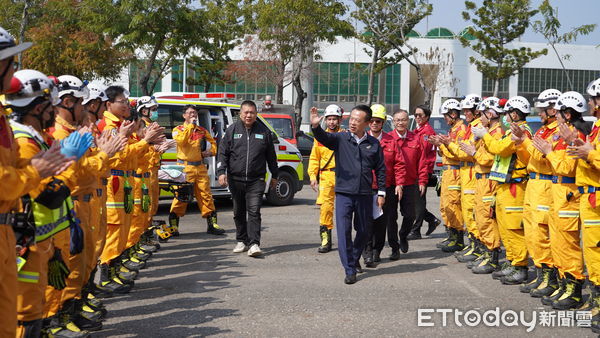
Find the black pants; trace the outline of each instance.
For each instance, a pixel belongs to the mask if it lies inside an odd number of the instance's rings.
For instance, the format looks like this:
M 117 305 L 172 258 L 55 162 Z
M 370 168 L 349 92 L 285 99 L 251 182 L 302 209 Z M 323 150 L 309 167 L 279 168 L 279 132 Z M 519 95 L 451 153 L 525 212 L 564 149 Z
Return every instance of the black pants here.
M 232 194 L 234 220 L 236 227 L 236 240 L 243 243 L 248 246 L 255 244 L 260 245 L 261 216 L 260 209 L 265 188 L 265 183 L 264 179 L 257 179 L 249 181 L 241 181 L 229 179 L 229 188 Z
M 386 188 L 386 193 L 385 202 L 383 206 L 383 214 L 378 218 L 373 220 L 372 224 L 369 229 L 369 240 L 365 248 L 365 255 L 371 255 L 373 250 L 377 250 L 381 252 L 385 244 L 385 240 L 387 227 L 388 224 L 393 221 L 395 222 L 397 218 L 398 200 L 395 194 L 395 185 L 390 187 Z
M 413 227 L 413 231 L 420 231 L 421 228 L 424 220 L 428 223 L 432 223 L 435 222 L 436 218 L 432 213 L 427 210 L 426 206 L 427 186 L 425 192 L 422 196 L 419 196 L 416 207 L 416 219 Z
M 402 197 L 399 202 L 400 206 L 400 211 L 403 217 L 400 230 L 398 232 L 397 211 L 394 212 L 394 215 L 390 215 L 391 218 L 388 224 L 388 241 L 391 248 L 394 251 L 399 249 L 399 245 L 398 238 L 405 239 L 410 232 L 414 224 L 416 216 L 416 206 L 419 196 L 418 185 L 414 185 L 404 186 Z

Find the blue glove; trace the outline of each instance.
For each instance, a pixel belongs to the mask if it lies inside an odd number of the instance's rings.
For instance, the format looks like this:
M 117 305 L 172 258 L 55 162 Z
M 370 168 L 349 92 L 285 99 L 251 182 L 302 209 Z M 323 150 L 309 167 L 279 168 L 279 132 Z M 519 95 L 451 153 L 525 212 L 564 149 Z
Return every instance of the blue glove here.
M 60 141 L 61 148 L 60 151 L 64 156 L 69 157 L 76 157 L 77 161 L 81 156 L 76 156 L 79 154 L 78 149 L 80 145 L 81 141 L 81 135 L 77 132 L 73 132 L 66 138 Z
M 78 149 L 77 157 L 79 158 L 83 156 L 88 149 L 92 146 L 94 140 L 92 135 L 89 131 L 81 136 L 81 141 L 80 145 Z

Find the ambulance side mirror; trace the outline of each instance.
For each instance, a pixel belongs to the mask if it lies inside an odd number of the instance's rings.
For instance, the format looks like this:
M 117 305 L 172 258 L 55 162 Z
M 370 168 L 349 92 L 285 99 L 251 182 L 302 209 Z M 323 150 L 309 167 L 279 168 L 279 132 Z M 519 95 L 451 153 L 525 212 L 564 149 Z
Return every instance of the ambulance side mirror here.
M 271 131 L 271 136 L 274 144 L 279 144 L 280 142 L 276 133 Z

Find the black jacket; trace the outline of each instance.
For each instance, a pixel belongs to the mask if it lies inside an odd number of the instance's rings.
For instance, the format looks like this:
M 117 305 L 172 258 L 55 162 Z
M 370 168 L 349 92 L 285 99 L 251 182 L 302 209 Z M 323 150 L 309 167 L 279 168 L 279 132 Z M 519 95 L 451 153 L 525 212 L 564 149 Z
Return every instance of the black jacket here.
M 350 132 L 327 133 L 319 126 L 312 129 L 316 140 L 328 148 L 334 151 L 336 167 L 336 178 L 335 189 L 336 193 L 367 195 L 373 195 L 373 171 L 375 171 L 379 193 L 385 194 L 386 181 L 385 166 L 382 149 L 378 140 L 368 134 L 365 140 L 358 144 Z
M 218 148 L 217 168 L 216 172 L 218 176 L 225 174 L 236 180 L 248 181 L 260 178 L 265 178 L 267 164 L 273 178 L 278 178 L 278 164 L 272 137 L 271 131 L 258 120 L 253 125 L 248 131 L 241 120 L 239 120 L 227 128 Z

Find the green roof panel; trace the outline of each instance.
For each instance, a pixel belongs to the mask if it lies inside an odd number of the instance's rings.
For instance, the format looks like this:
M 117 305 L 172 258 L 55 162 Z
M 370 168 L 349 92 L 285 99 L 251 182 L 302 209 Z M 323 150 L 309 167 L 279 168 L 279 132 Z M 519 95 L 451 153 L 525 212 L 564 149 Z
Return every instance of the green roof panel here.
M 454 34 L 449 29 L 441 27 L 436 27 L 427 32 L 428 33 L 424 36 L 427 38 L 440 39 L 452 39 L 454 38 Z

